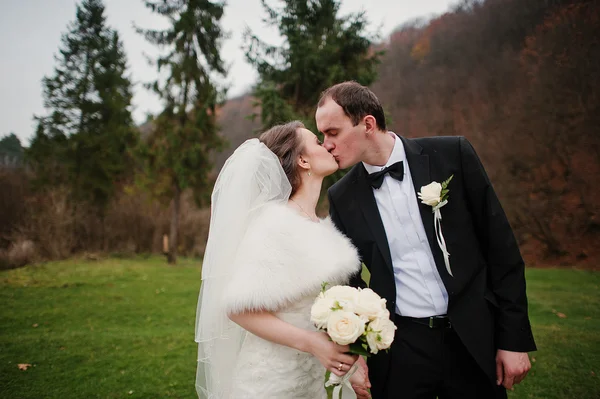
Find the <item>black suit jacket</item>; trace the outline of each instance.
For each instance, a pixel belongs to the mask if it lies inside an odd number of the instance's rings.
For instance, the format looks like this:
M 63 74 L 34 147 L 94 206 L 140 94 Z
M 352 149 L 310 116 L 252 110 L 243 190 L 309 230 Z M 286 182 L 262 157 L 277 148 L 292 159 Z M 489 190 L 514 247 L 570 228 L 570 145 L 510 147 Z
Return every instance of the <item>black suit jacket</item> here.
M 441 182 L 454 175 L 449 185 L 449 202 L 441 209 L 443 233 L 450 256 L 450 264 L 454 278 L 446 270 L 442 254 L 436 241 L 432 208 L 418 201 L 420 212 L 437 268 L 449 295 L 448 315 L 455 330 L 470 353 L 495 384 L 495 355 L 497 349 L 524 352 L 536 350 L 528 316 L 523 261 L 513 232 L 485 171 L 471 144 L 463 137 L 441 137 L 409 139 L 402 138 L 415 189 L 415 198 L 420 188 L 434 181 Z M 362 260 L 371 273 L 370 287 L 386 300 L 391 315 L 395 315 L 396 290 L 389 247 L 384 228 L 371 187 L 366 179 L 367 173 L 361 162 L 329 189 L 330 214 L 334 223 L 357 247 Z M 374 398 L 379 396 L 378 390 L 385 386 L 389 367 L 389 354 L 381 353 L 368 359 Z M 351 282 L 356 286 L 365 286 L 358 274 Z

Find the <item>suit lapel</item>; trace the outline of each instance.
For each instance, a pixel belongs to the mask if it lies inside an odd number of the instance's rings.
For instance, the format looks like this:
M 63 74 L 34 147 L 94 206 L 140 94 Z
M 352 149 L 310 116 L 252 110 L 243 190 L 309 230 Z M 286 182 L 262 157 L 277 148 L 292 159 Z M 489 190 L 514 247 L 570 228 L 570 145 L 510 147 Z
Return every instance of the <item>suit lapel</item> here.
M 359 167 L 358 175 L 356 181 L 355 181 L 357 189 L 357 197 L 360 203 L 359 207 L 362 211 L 375 240 L 390 272 L 393 274 L 393 268 L 389 246 L 384 227 L 376 202 L 373 192 L 373 190 L 367 180 L 367 173 L 362 163 Z
M 428 185 L 432 182 L 430 173 L 429 156 L 423 153 L 422 147 L 415 141 L 398 136 L 403 141 L 407 161 L 409 166 L 419 210 L 436 266 L 447 288 L 449 281 L 449 276 L 445 268 L 443 257 L 435 236 L 434 227 L 434 216 L 431 207 L 422 203 L 418 198 L 417 194 L 420 190 L 422 186 Z

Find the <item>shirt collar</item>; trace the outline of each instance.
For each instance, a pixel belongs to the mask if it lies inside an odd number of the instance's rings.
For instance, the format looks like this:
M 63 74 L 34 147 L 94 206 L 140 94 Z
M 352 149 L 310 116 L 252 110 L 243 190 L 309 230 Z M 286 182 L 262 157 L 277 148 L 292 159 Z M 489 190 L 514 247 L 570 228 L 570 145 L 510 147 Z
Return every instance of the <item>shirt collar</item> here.
M 402 141 L 397 137 L 395 133 L 390 132 L 388 133 L 392 134 L 395 140 L 394 146 L 391 154 L 386 164 L 382 166 L 377 166 L 368 164 L 364 161 L 363 164 L 368 174 L 374 173 L 379 171 L 397 162 L 401 161 L 405 161 L 405 153 Z

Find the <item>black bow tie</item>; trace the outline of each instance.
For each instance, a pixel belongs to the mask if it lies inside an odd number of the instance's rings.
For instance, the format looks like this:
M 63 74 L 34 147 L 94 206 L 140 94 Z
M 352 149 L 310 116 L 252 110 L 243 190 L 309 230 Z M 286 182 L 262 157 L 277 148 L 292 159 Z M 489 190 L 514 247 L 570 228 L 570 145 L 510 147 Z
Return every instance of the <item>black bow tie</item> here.
M 372 173 L 368 175 L 368 179 L 372 187 L 377 189 L 380 188 L 383 183 L 386 174 L 388 174 L 392 177 L 397 180 L 402 181 L 404 173 L 403 161 L 399 161 L 389 166 L 378 172 Z

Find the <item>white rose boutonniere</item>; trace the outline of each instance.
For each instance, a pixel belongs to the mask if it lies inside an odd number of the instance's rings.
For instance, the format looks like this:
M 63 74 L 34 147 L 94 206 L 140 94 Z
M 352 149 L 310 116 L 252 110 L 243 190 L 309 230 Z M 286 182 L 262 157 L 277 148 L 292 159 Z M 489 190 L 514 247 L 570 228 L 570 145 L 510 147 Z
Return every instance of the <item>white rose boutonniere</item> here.
M 442 186 L 439 182 L 433 182 L 428 185 L 422 187 L 420 192 L 418 194 L 420 200 L 425 204 L 433 207 L 437 206 L 441 202 L 442 202 L 441 198 Z
M 444 257 L 446 268 L 449 274 L 453 276 L 450 266 L 449 259 L 450 254 L 447 250 L 446 244 L 442 233 L 441 224 L 441 220 L 442 218 L 440 209 L 448 203 L 449 191 L 448 186 L 454 175 L 451 175 L 448 179 L 441 183 L 435 182 L 435 181 L 425 186 L 422 186 L 418 196 L 422 203 L 431 207 L 434 214 L 434 228 L 437 240 Z

